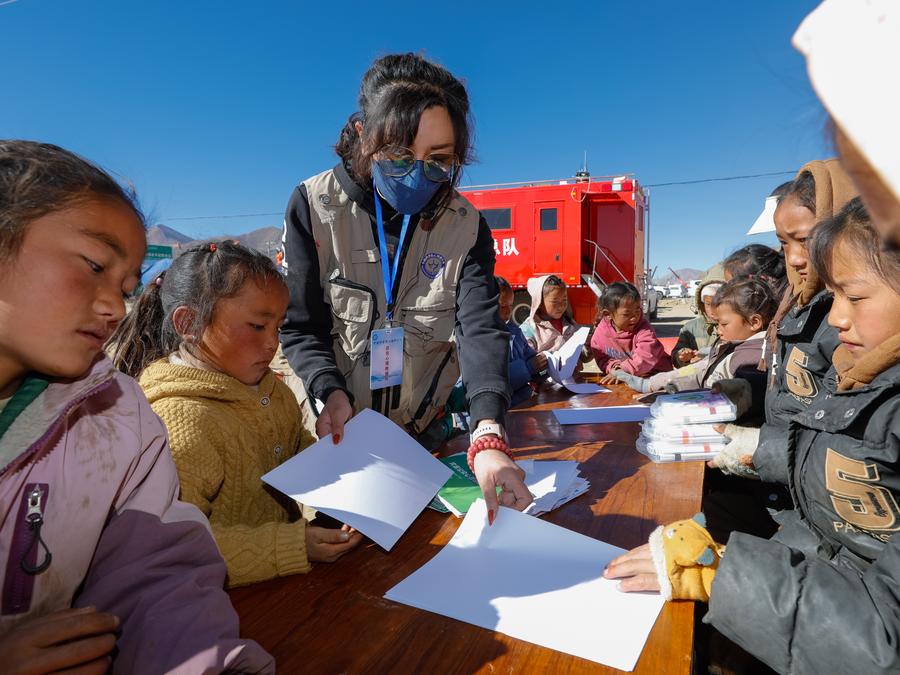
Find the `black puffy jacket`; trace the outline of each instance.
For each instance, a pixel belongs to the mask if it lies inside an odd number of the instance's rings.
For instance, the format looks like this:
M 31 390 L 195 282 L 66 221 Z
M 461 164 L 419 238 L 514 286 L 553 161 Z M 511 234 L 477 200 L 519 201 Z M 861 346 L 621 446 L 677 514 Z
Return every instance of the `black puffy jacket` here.
M 781 529 L 770 541 L 739 533 L 732 534 L 712 587 L 710 609 L 705 620 L 780 673 L 871 673 L 900 672 L 900 539 L 892 538 L 900 524 L 900 363 L 876 377 L 870 385 L 821 397 L 790 423 L 790 490 L 796 509 L 783 514 Z

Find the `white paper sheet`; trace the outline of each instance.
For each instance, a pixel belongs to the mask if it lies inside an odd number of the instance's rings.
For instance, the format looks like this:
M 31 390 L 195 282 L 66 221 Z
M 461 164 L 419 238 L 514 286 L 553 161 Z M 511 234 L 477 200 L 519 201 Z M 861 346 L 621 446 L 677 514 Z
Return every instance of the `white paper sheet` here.
M 581 327 L 556 351 L 547 353 L 549 375 L 554 381 L 561 384 L 567 380 L 571 381 L 578 363 L 582 348 L 590 332 L 590 327 Z
M 263 481 L 303 504 L 322 511 L 366 535 L 387 550 L 391 548 L 452 474 L 451 470 L 436 459 L 399 427 L 382 415 L 368 409 L 360 412 L 345 425 L 344 436 L 340 444 L 334 445 L 330 434 L 262 477 Z
M 558 409 L 553 411 L 558 423 L 564 425 L 627 422 L 639 422 L 650 416 L 650 407 L 643 405 L 632 405 L 630 406 L 614 406 L 590 408 L 574 408 Z
M 488 527 L 484 501 L 474 503 L 451 541 L 433 559 L 386 593 L 385 598 L 496 631 L 496 632 L 627 671 L 633 670 L 664 601 L 658 594 L 628 594 L 617 591 L 615 582 L 601 578 L 605 565 L 624 550 L 502 506 L 492 527 Z
M 579 383 L 570 378 L 559 383 L 568 390 L 574 393 L 584 394 L 589 393 L 607 393 L 611 390 L 600 385 L 592 383 Z

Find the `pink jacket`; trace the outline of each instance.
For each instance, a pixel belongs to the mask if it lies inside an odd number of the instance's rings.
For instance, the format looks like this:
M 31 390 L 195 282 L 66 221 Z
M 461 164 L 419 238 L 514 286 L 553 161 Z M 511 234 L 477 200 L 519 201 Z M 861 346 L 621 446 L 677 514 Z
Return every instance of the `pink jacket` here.
M 51 383 L 12 423 L 0 439 L 0 575 L 3 579 L 0 634 L 27 619 L 66 608 L 92 605 L 121 619 L 112 669 L 124 673 L 274 672 L 274 660 L 254 642 L 238 639 L 238 619 L 223 588 L 226 569 L 201 511 L 178 500 L 179 485 L 165 430 L 135 381 L 117 372 L 106 357 L 101 357 L 83 379 Z M 25 519 L 31 494 L 44 521 L 39 533 L 47 549 L 38 547 Z M 21 564 L 24 558 L 31 566 L 42 561 L 47 550 L 52 557 L 46 570 L 27 575 Z
M 605 318 L 598 325 L 591 338 L 590 346 L 600 371 L 607 374 L 616 368 L 640 376 L 646 376 L 654 373 L 669 371 L 673 368 L 670 357 L 666 354 L 650 323 L 643 317 L 632 334 L 616 330 L 609 319 Z
M 576 332 L 579 327 L 572 319 L 568 312 L 562 317 L 563 325 L 563 331 L 557 330 L 550 321 L 539 319 L 536 315 L 543 299 L 543 287 L 549 275 L 530 278 L 527 283 L 527 288 L 531 296 L 531 310 L 528 318 L 521 324 L 520 328 L 529 345 L 538 352 L 549 351 L 554 351 L 560 348 L 572 334 Z

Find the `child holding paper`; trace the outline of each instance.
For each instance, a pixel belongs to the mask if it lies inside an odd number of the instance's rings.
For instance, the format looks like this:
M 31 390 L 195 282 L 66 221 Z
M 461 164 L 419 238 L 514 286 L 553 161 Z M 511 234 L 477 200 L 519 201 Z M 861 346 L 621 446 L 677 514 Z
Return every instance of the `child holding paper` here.
M 897 459 L 900 454 L 900 252 L 881 250 L 879 238 L 858 198 L 854 200 L 835 218 L 817 226 L 810 248 L 812 267 L 835 295 L 828 321 L 837 330 L 841 343 L 832 356 L 836 390 L 793 418 L 788 436 L 793 457 L 790 488 L 796 509 L 785 513 L 779 531 L 769 540 L 734 532 L 724 548 L 715 542 L 697 518 L 657 529 L 647 544 L 613 561 L 603 575 L 620 580 L 621 591 L 661 590 L 666 597 L 709 601 L 708 623 L 779 672 L 896 672 L 900 666 L 897 588 L 900 577 L 900 540 L 893 537 L 900 520 Z
M 569 308 L 566 284 L 555 274 L 530 278 L 526 284 L 531 297 L 531 311 L 529 317 L 521 326 L 521 330 L 529 345 L 537 352 L 552 352 L 560 348 L 575 332 L 579 327 L 573 319 Z
M 228 569 L 228 585 L 233 587 L 310 570 L 310 561 L 332 562 L 360 543 L 359 533 L 311 526 L 297 513 L 296 504 L 282 504 L 264 487 L 260 477 L 313 442 L 303 427 L 294 393 L 268 368 L 279 344 L 278 331 L 287 310 L 288 294 L 284 279 L 268 257 L 230 241 L 193 245 L 176 258 L 164 276 L 150 283 L 114 337 L 117 365 L 130 374 L 138 375 L 152 407 L 167 425 L 173 454 L 181 482 L 182 498 L 198 506 L 208 518 Z
M 717 318 L 716 328 L 719 339 L 710 354 L 701 360 L 673 371 L 656 374 L 648 378 L 643 378 L 618 369 L 612 372 L 612 376 L 639 392 L 670 390 L 678 391 L 710 387 L 720 380 L 738 377 L 741 369 L 751 369 L 755 371 L 762 354 L 765 332 L 776 311 L 778 303 L 769 284 L 754 278 L 736 278 L 722 285 L 714 295 L 711 306 Z
M 643 316 L 639 291 L 633 284 L 626 282 L 614 282 L 607 287 L 598 299 L 597 308 L 601 319 L 592 336 L 590 346 L 600 371 L 607 374 L 617 370 L 641 376 L 673 370 L 672 363 L 650 324 Z M 604 378 L 603 383 L 615 382 L 614 378 Z

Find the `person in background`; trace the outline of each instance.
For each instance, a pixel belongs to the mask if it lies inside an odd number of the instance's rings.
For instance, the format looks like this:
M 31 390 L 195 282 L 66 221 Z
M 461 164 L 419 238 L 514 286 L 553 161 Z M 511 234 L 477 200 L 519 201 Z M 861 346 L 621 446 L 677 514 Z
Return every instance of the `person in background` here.
M 164 428 L 134 380 L 117 371 L 103 352 L 104 343 L 125 315 L 125 298 L 136 288 L 146 248 L 145 225 L 134 198 L 101 169 L 57 146 L 33 142 L 0 140 L 0 447 L 0 574 L 4 580 L 0 610 L 0 663 L 4 672 L 163 673 L 274 672 L 274 660 L 255 643 L 238 638 L 238 619 L 223 588 L 226 569 L 205 518 L 196 507 L 178 500 L 179 484 Z
M 696 362 L 709 354 L 710 350 L 718 338 L 716 331 L 716 322 L 712 312 L 712 299 L 716 292 L 722 285 L 723 281 L 711 280 L 702 283 L 698 288 L 695 296 L 697 316 L 685 323 L 680 330 L 677 342 L 672 350 L 672 363 L 677 368 Z
M 528 343 L 521 330 L 512 319 L 514 296 L 513 290 L 507 280 L 498 276 L 496 280 L 500 290 L 499 307 L 500 319 L 504 321 L 510 336 L 509 381 L 512 394 L 511 405 L 516 405 L 529 399 L 534 393 L 533 385 L 540 379 L 541 375 L 547 368 L 547 358 L 545 353 L 535 351 Z
M 579 326 L 575 322 L 571 314 L 565 282 L 556 275 L 545 275 L 528 279 L 527 286 L 531 299 L 531 308 L 529 316 L 521 325 L 521 330 L 531 348 L 538 352 L 551 352 L 558 349 L 575 333 Z
M 603 381 L 607 383 L 616 382 L 616 377 L 610 374 L 616 370 L 643 377 L 648 375 L 672 370 L 672 363 L 651 325 L 643 316 L 640 294 L 633 284 L 626 282 L 614 282 L 605 288 L 597 303 L 598 314 L 601 318 L 590 340 L 590 347 L 601 373 L 607 374 Z

